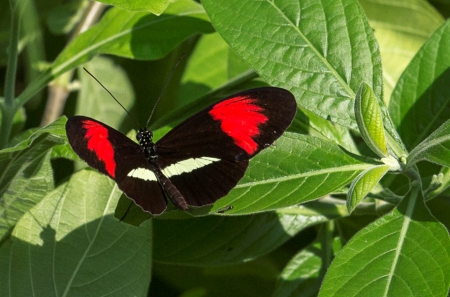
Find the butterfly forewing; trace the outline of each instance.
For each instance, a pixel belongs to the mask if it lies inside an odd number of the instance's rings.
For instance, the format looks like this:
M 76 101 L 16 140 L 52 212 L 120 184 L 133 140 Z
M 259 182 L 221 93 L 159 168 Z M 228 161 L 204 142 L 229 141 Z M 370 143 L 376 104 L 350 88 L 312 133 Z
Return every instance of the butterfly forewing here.
M 90 166 L 114 179 L 122 191 L 146 211 L 156 214 L 160 214 L 166 209 L 167 205 L 163 192 L 156 179 L 151 180 L 141 177 L 146 174 L 151 174 L 150 166 L 142 151 L 141 147 L 123 134 L 109 126 L 88 117 L 80 116 L 75 116 L 68 119 L 66 126 L 66 130 L 69 142 L 75 152 Z
M 297 109 L 295 100 L 292 94 L 284 89 L 268 87 L 245 91 L 234 95 L 208 107 L 181 123 L 170 131 L 156 143 L 159 156 L 163 156 L 166 162 L 176 162 L 180 156 L 182 160 L 187 156 L 201 157 L 207 156 L 230 160 L 236 160 L 249 159 L 274 142 L 287 128 L 291 124 Z
M 188 205 L 197 206 L 209 204 L 224 196 L 237 184 L 244 174 L 248 164 L 248 160 L 259 152 L 273 143 L 285 131 L 292 121 L 297 109 L 295 100 L 292 94 L 284 89 L 274 88 L 261 88 L 238 93 L 206 108 L 177 126 L 156 143 L 159 165 L 164 172 L 166 168 L 176 167 L 184 163 L 188 160 L 192 160 L 192 165 L 188 171 L 181 165 L 180 174 L 172 173 L 170 179 L 184 197 Z M 204 164 L 193 161 L 204 157 L 216 159 L 216 162 Z

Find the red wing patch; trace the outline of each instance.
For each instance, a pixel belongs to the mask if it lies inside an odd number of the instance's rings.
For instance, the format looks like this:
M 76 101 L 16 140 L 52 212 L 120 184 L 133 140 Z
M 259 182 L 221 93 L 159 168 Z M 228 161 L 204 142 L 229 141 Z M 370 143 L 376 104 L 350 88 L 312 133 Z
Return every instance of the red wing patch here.
M 109 175 L 113 178 L 115 178 L 115 173 L 116 163 L 114 159 L 114 150 L 108 138 L 108 132 L 107 128 L 96 122 L 88 120 L 84 120 L 83 123 L 83 128 L 86 129 L 86 133 L 84 137 L 87 141 L 87 148 L 92 151 L 96 154 L 97 158 L 105 164 L 105 168 Z
M 262 113 L 263 108 L 253 103 L 258 100 L 243 96 L 238 96 L 222 102 L 215 105 L 209 112 L 213 119 L 221 122 L 221 129 L 234 140 L 234 143 L 251 155 L 258 150 L 258 143 L 253 140 L 253 137 L 258 136 L 260 133 L 259 125 L 266 123 L 268 121 L 268 117 Z

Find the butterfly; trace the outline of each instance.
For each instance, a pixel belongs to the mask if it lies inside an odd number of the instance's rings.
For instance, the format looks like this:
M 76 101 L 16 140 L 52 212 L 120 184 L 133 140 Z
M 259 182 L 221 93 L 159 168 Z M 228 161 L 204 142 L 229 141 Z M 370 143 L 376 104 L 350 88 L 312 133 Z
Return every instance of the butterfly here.
M 66 131 L 69 142 L 75 153 L 90 166 L 113 179 L 124 193 L 145 211 L 155 215 L 163 213 L 168 206 L 167 197 L 179 210 L 188 210 L 190 206 L 200 206 L 209 205 L 228 194 L 236 185 L 243 176 L 249 164 L 249 160 L 265 148 L 269 147 L 291 125 L 297 110 L 295 98 L 288 90 L 272 87 L 263 87 L 237 93 L 209 106 L 177 125 L 157 142 L 153 142 L 153 133 L 146 129 L 140 129 L 136 137 L 139 144 L 113 128 L 92 118 L 81 116 L 70 117 L 66 124 Z

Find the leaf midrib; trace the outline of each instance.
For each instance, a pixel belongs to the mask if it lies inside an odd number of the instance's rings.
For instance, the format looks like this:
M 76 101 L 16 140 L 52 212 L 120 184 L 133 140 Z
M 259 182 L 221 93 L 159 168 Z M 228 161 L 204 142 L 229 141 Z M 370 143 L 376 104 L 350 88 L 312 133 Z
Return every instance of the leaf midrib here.
M 371 164 L 359 164 L 355 165 L 348 165 L 340 167 L 328 168 L 304 173 L 294 174 L 288 176 L 284 176 L 280 177 L 267 179 L 259 181 L 242 183 L 238 184 L 235 188 L 245 188 L 260 185 L 270 184 L 283 182 L 291 180 L 316 176 L 329 174 L 332 173 L 339 173 L 348 171 L 348 172 L 361 170 L 362 171 L 368 168 L 374 166 Z
M 103 213 L 101 216 L 93 237 L 86 249 L 82 256 L 79 260 L 78 263 L 71 276 L 62 295 L 62 297 L 64 297 L 68 296 L 70 288 L 72 287 L 72 284 L 80 268 L 87 256 L 97 238 L 99 231 L 106 217 L 107 212 L 109 209 L 109 204 L 111 203 L 113 196 L 115 192 L 115 187 L 117 187 L 117 183 L 112 190 L 107 201 L 108 201 L 104 208 Z M 86 215 L 86 212 L 83 214 Z M 56 245 L 56 240 L 55 243 Z
M 323 64 L 328 69 L 329 69 L 332 74 L 343 87 L 347 92 L 349 94 L 350 98 L 354 98 L 355 94 L 348 84 L 346 83 L 336 71 L 336 70 L 327 60 L 324 56 L 320 54 L 320 53 L 306 37 L 295 24 L 293 24 L 285 14 L 276 6 L 274 2 L 265 0 L 268 3 L 278 11 L 281 16 L 285 19 L 288 24 L 294 28 L 294 29 L 299 35 L 306 43 L 310 49 L 314 52 L 315 56 L 318 57 Z M 324 23 L 328 25 L 327 21 Z

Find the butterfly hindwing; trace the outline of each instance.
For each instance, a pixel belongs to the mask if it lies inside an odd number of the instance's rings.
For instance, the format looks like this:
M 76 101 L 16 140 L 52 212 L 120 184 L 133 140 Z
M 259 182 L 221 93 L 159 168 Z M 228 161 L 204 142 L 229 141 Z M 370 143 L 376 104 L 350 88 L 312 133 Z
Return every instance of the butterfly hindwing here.
M 137 175 L 133 176 L 127 176 L 118 184 L 120 189 L 131 199 L 145 211 L 149 212 L 155 215 L 161 214 L 167 207 L 167 203 L 164 194 L 164 192 L 158 181 L 155 179 L 150 180 L 142 177 L 153 173 L 148 169 L 140 169 L 148 171 L 140 176 Z
M 237 183 L 243 177 L 248 165 L 248 160 L 240 161 L 219 160 L 219 159 L 209 163 L 210 162 L 194 161 L 203 165 L 192 166 L 193 170 L 169 170 L 163 167 L 162 172 L 169 177 L 172 183 L 179 191 L 184 198 L 188 206 L 199 206 L 208 205 L 213 203 L 220 198 L 226 195 Z M 171 167 L 180 167 L 185 168 L 185 165 L 180 166 L 183 162 L 171 165 Z

